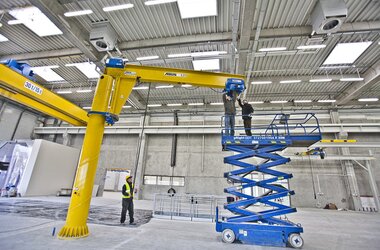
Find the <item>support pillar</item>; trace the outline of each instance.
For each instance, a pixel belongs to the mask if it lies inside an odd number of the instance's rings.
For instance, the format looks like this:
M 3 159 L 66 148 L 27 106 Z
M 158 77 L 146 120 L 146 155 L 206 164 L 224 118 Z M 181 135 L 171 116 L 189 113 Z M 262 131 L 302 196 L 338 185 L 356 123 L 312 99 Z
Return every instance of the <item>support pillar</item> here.
M 373 171 L 372 170 L 372 166 L 370 161 L 368 159 L 366 162 L 366 165 L 369 177 L 369 182 L 373 196 L 376 208 L 378 213 L 380 213 L 380 208 L 379 193 Z M 372 152 L 369 153 L 372 154 Z

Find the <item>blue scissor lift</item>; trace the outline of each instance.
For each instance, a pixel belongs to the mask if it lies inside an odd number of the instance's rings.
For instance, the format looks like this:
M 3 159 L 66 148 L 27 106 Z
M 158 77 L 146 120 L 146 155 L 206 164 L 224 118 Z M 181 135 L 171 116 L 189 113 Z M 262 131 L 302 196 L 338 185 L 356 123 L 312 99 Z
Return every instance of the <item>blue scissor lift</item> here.
M 237 241 L 247 244 L 301 248 L 304 242 L 300 235 L 303 231 L 302 226 L 279 217 L 290 213 L 297 212 L 295 208 L 276 202 L 280 199 L 295 194 L 295 192 L 275 183 L 277 181 L 291 179 L 292 175 L 271 168 L 290 162 L 290 159 L 277 154 L 288 147 L 307 147 L 322 139 L 318 120 L 313 113 L 296 113 L 291 114 L 254 115 L 253 119 L 254 124 L 261 120 L 266 119 L 271 116 L 271 123 L 266 125 L 260 125 L 252 127 L 252 136 L 232 136 L 225 127 L 222 131 L 222 143 L 224 150 L 236 152 L 235 154 L 224 158 L 224 162 L 240 168 L 225 173 L 224 176 L 233 186 L 225 188 L 225 192 L 237 197 L 236 201 L 224 205 L 224 208 L 235 214 L 230 217 L 225 217 L 219 220 L 219 209 L 216 210 L 216 232 L 222 232 L 223 242 L 230 243 Z M 262 195 L 257 197 L 244 193 L 243 189 L 257 187 L 267 191 Z M 258 181 L 247 177 L 253 173 L 262 173 L 270 178 Z M 261 163 L 256 165 L 243 161 L 253 157 L 261 159 Z M 261 204 L 266 208 L 262 211 L 257 211 L 254 206 Z M 234 127 L 236 131 L 244 132 L 244 129 Z

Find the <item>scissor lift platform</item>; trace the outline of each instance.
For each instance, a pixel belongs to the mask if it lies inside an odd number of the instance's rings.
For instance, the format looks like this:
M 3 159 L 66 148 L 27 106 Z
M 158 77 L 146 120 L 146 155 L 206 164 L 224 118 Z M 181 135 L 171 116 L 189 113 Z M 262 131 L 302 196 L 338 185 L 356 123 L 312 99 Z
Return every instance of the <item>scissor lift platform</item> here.
M 318 121 L 314 114 L 308 113 L 298 114 L 274 114 L 271 123 L 267 125 L 253 125 L 251 136 L 234 136 L 232 131 L 225 128 L 222 131 L 222 144 L 224 150 L 237 153 L 224 158 L 224 162 L 241 168 L 224 173 L 224 177 L 231 183 L 236 184 L 224 189 L 225 192 L 237 197 L 236 201 L 224 205 L 224 208 L 236 215 L 231 217 L 219 219 L 219 208 L 216 212 L 216 232 L 222 232 L 222 240 L 227 243 L 238 241 L 248 244 L 276 246 L 291 246 L 300 249 L 303 245 L 303 240 L 300 234 L 304 231 L 301 225 L 279 218 L 286 214 L 296 212 L 295 208 L 276 202 L 279 199 L 295 194 L 295 192 L 275 183 L 279 180 L 286 180 L 292 178 L 292 174 L 285 173 L 271 168 L 287 163 L 291 160 L 276 153 L 290 147 L 309 146 L 322 139 Z M 257 187 L 267 190 L 265 195 L 257 197 L 244 193 L 243 189 Z M 253 172 L 273 176 L 267 179 L 256 181 L 246 177 Z M 261 159 L 261 163 L 256 165 L 243 161 L 253 157 Z M 249 207 L 263 203 L 266 209 L 262 211 L 254 211 Z M 235 131 L 244 131 L 244 129 L 234 128 Z M 255 123 L 255 116 L 252 121 Z

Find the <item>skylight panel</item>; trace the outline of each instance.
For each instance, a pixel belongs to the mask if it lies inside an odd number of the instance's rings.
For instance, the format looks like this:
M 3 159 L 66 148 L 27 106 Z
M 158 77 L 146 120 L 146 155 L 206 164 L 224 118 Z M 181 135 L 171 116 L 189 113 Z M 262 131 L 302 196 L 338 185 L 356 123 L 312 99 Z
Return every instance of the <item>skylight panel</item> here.
M 71 67 L 69 66 L 74 66 L 78 68 L 87 78 L 99 78 L 100 74 L 96 71 L 96 66 L 94 63 L 90 62 L 82 62 L 84 63 L 79 63 L 67 64 L 64 66 Z
M 47 81 L 51 82 L 56 81 L 64 81 L 64 79 L 62 77 L 52 70 L 53 68 L 57 68 L 60 66 L 53 65 L 52 66 L 34 67 L 32 67 L 33 72 L 41 77 Z
M 0 42 L 4 42 L 9 40 L 4 36 L 0 34 Z
M 182 19 L 191 18 L 203 17 L 208 16 L 217 16 L 217 4 L 216 0 L 179 0 L 177 1 L 181 16 Z
M 220 68 L 219 59 L 211 59 L 207 60 L 194 60 L 192 61 L 193 63 L 194 70 L 219 70 Z
M 30 7 L 13 9 L 9 11 L 10 16 L 11 15 L 21 22 L 40 37 L 63 34 L 61 30 L 46 16 L 37 8 L 33 6 Z
M 350 64 L 354 63 L 359 56 L 363 54 L 363 52 L 373 43 L 371 42 L 357 42 L 355 43 L 340 43 L 336 45 L 336 46 L 330 54 L 323 64 L 323 65 L 336 64 Z

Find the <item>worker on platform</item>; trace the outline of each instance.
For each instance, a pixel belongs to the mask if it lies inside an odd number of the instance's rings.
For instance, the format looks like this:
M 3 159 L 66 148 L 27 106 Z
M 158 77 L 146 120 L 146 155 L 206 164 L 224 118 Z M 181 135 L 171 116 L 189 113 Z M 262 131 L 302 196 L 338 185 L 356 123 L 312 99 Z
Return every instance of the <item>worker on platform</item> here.
M 126 182 L 123 186 L 122 191 L 122 209 L 120 223 L 123 225 L 126 219 L 126 213 L 128 209 L 129 219 L 130 217 L 129 224 L 132 225 L 137 225 L 134 221 L 134 214 L 133 199 L 134 187 L 132 181 L 132 176 L 127 175 L 126 178 Z
M 242 109 L 242 117 L 244 125 L 246 135 L 248 136 L 252 136 L 251 129 L 251 125 L 252 115 L 254 111 L 254 110 L 251 104 L 250 105 L 246 99 L 244 99 L 242 103 L 240 98 L 238 98 L 238 101 L 239 105 Z
M 225 118 L 224 116 L 225 124 L 225 134 L 227 135 L 234 136 L 235 118 L 236 110 L 235 103 L 237 98 L 237 94 L 233 91 L 232 93 L 224 93 L 223 96 L 223 100 L 225 112 Z

